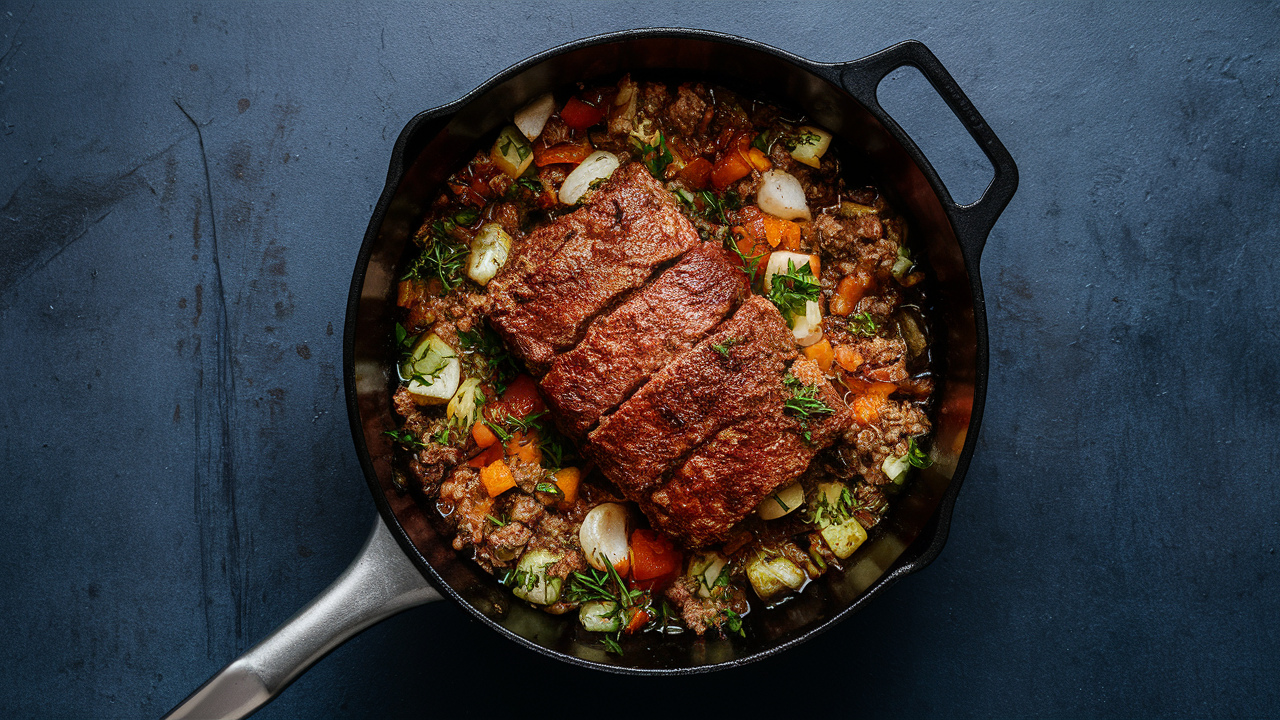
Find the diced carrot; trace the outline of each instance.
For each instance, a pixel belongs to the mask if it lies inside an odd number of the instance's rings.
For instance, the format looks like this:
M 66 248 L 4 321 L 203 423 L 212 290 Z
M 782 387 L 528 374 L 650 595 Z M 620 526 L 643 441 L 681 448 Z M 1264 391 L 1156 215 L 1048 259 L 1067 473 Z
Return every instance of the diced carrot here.
M 498 438 L 486 424 L 481 421 L 476 421 L 472 427 L 472 437 L 480 448 L 489 448 L 497 442 Z
M 578 490 L 581 477 L 581 471 L 575 467 L 568 467 L 558 470 L 553 476 L 557 487 L 561 490 L 562 496 L 562 502 L 566 505 L 572 504 L 578 498 Z
M 580 163 L 594 151 L 588 139 L 584 138 L 581 142 L 565 142 L 549 147 L 545 147 L 540 144 L 534 146 L 534 162 L 536 166 L 541 167 L 554 164 L 572 164 L 576 165 Z
M 480 474 L 481 481 L 490 497 L 496 497 L 507 490 L 516 486 L 515 480 L 508 466 L 501 460 L 497 460 L 481 469 Z
M 761 172 L 766 172 L 772 168 L 772 163 L 764 153 L 757 148 L 751 147 L 747 152 L 746 156 L 749 163 L 753 168 Z
M 695 189 L 701 190 L 706 188 L 709 183 L 712 170 L 712 164 L 704 158 L 698 157 L 684 166 L 676 176 L 682 179 L 689 185 Z
M 537 465 L 542 462 L 542 452 L 539 446 L 539 438 L 536 432 L 530 431 L 527 435 L 523 432 L 517 431 L 512 434 L 506 445 L 506 452 L 507 456 L 518 458 L 526 463 Z
M 851 407 L 855 419 L 862 425 L 870 425 L 879 419 L 881 410 L 887 402 L 887 398 L 897 389 L 893 383 L 865 382 L 851 378 L 847 378 L 846 383 L 855 394 Z
M 834 360 L 840 367 L 849 372 L 854 372 L 863 364 L 864 358 L 855 350 L 851 347 L 842 345 L 834 349 Z
M 725 153 L 716 163 L 711 174 L 712 185 L 721 192 L 731 184 L 751 173 L 753 168 L 748 151 L 752 137 L 750 133 L 743 132 L 734 137 Z
M 642 609 L 637 608 L 628 621 L 625 631 L 628 635 L 636 632 L 643 628 L 651 619 L 647 611 Z
M 799 227 L 796 223 L 771 216 L 762 213 L 762 222 L 765 232 L 765 236 L 771 247 L 777 248 L 781 244 L 785 243 L 784 249 L 795 249 L 799 248 L 800 234 Z
M 504 453 L 504 449 L 502 445 L 495 443 L 468 461 L 468 465 L 477 469 L 481 469 L 496 461 L 503 459 Z
M 834 357 L 832 345 L 825 337 L 818 342 L 805 348 L 804 351 L 806 358 L 816 363 L 823 372 L 829 375 Z

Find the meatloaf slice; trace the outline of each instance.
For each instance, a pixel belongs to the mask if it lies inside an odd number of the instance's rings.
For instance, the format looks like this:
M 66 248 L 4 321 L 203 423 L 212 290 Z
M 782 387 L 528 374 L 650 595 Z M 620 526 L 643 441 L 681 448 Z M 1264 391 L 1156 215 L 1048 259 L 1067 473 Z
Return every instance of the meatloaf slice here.
M 805 386 L 817 388 L 816 397 L 835 412 L 804 419 L 785 410 L 784 403 L 796 391 L 779 378 L 751 415 L 723 429 L 691 454 L 686 462 L 673 473 L 669 482 L 638 502 L 655 527 L 681 539 L 687 547 L 697 547 L 727 539 L 728 532 L 772 492 L 803 474 L 816 452 L 827 445 L 850 423 L 850 412 L 838 392 L 814 363 L 800 358 L 791 365 L 790 373 Z
M 631 163 L 616 170 L 612 177 L 577 210 L 537 229 L 524 241 L 502 271 L 488 285 L 495 306 L 489 320 L 534 374 L 544 374 L 555 354 L 569 350 L 581 340 L 590 321 L 622 295 L 641 286 L 658 267 L 700 244 L 697 232 L 678 209 L 672 197 L 640 163 Z
M 737 312 L 691 350 L 672 361 L 590 433 L 584 448 L 605 475 L 631 500 L 645 498 L 680 464 L 688 453 L 726 427 L 752 413 L 757 404 L 776 393 L 787 364 L 797 356 L 791 331 L 771 302 L 754 295 L 740 306 Z
M 650 377 L 677 356 L 685 352 L 724 319 L 751 291 L 740 262 L 720 246 L 707 244 L 686 253 L 681 260 L 606 316 L 594 320 L 581 343 L 573 350 L 558 356 L 540 384 L 563 433 L 580 441 L 604 414 L 615 408 Z

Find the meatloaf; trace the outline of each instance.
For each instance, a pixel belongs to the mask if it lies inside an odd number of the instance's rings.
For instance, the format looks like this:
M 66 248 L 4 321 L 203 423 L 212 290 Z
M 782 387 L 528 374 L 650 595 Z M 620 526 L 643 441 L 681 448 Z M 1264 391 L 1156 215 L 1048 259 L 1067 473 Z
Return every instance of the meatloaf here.
M 654 526 L 683 539 L 687 547 L 698 547 L 727 539 L 728 531 L 777 488 L 797 478 L 805 471 L 816 452 L 833 441 L 836 434 L 849 425 L 849 409 L 815 363 L 800 358 L 793 363 L 789 372 L 803 385 L 817 388 L 816 397 L 834 412 L 807 420 L 787 413 L 784 404 L 793 391 L 781 382 L 774 384 L 749 415 L 723 429 L 693 453 L 664 486 L 637 501 Z
M 691 350 L 671 362 L 592 431 L 584 448 L 601 470 L 631 499 L 647 497 L 682 461 L 687 454 L 727 426 L 747 415 L 780 384 L 787 365 L 796 357 L 795 341 L 777 309 L 766 299 L 753 295 L 729 318 Z
M 583 341 L 574 349 L 557 357 L 540 384 L 562 432 L 580 441 L 604 414 L 615 408 L 661 368 L 692 347 L 727 316 L 750 294 L 750 287 L 739 262 L 724 249 L 709 244 L 695 249 L 608 315 L 598 318 L 589 328 Z
M 657 268 L 700 244 L 698 233 L 677 207 L 670 193 L 638 162 L 621 168 L 577 210 L 539 228 L 517 246 L 513 256 L 488 286 L 495 305 L 489 321 L 534 374 L 545 374 L 556 354 L 570 350 L 581 341 L 591 320 L 614 304 L 623 295 L 642 286 Z

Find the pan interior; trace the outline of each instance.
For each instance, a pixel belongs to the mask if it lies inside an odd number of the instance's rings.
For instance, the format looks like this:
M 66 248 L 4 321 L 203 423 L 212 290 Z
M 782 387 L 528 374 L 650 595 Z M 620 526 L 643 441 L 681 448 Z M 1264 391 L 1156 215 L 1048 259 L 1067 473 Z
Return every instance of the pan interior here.
M 816 633 L 863 604 L 916 561 L 930 559 L 932 537 L 950 510 L 939 506 L 953 495 L 973 444 L 966 439 L 980 381 L 976 287 L 937 193 L 912 155 L 865 106 L 836 84 L 840 67 L 816 65 L 746 41 L 695 34 L 660 36 L 641 34 L 586 43 L 533 59 L 500 75 L 455 105 L 414 119 L 399 140 L 386 193 L 376 211 L 357 267 L 347 325 L 348 395 L 357 446 L 375 500 L 419 568 L 481 620 L 526 645 L 571 662 L 624 672 L 690 672 L 737 664 L 765 656 Z M 642 77 L 703 80 L 747 91 L 783 106 L 799 109 L 836 134 L 845 160 L 863 158 L 873 169 L 875 178 L 910 224 L 912 246 L 923 249 L 930 276 L 937 375 L 934 466 L 920 473 L 894 500 L 894 508 L 842 572 L 832 571 L 790 601 L 770 611 L 756 609 L 745 618 L 746 638 L 641 633 L 625 645 L 624 656 L 611 655 L 577 624 L 575 614 L 556 617 L 522 604 L 485 572 L 453 550 L 437 512 L 396 491 L 392 482 L 392 444 L 382 433 L 397 426 L 389 399 L 397 381 L 391 340 L 396 319 L 396 268 L 431 199 L 440 192 L 444 179 L 474 154 L 478 140 L 508 121 L 515 109 L 544 92 L 564 89 L 579 81 L 612 81 L 627 71 Z

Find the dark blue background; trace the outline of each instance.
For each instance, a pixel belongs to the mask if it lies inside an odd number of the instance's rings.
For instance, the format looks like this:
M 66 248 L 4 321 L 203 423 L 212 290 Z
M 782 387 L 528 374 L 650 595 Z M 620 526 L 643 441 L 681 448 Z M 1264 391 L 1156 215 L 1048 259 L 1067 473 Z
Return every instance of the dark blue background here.
M 445 602 L 406 612 L 338 649 L 263 711 L 261 717 L 558 712 L 561 689 L 582 692 L 611 716 L 674 700 L 677 711 L 727 717 L 772 705 L 834 715 L 1259 716 L 1280 714 L 1277 443 L 1278 300 L 1280 7 L 1274 4 L 665 4 L 407 5 L 73 4 L 3 2 L 0 17 L 0 478 L 0 714 L 40 717 L 158 716 L 322 589 L 356 552 L 375 515 L 352 448 L 341 390 L 341 327 L 352 265 L 400 127 L 417 112 L 454 99 L 513 62 L 572 38 L 640 26 L 686 26 L 738 33 L 819 61 L 851 60 L 910 37 L 926 42 L 950 70 L 1019 162 L 1022 187 L 993 232 L 982 262 L 991 331 L 991 385 L 977 453 L 958 504 L 951 539 L 939 560 L 818 640 L 746 669 L 689 679 L 638 679 L 588 673 L 518 649 Z M 963 200 L 976 197 L 990 171 L 923 83 L 902 72 L 882 85 L 888 106 L 917 137 Z

